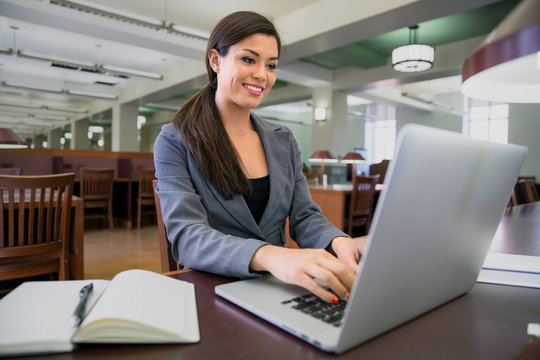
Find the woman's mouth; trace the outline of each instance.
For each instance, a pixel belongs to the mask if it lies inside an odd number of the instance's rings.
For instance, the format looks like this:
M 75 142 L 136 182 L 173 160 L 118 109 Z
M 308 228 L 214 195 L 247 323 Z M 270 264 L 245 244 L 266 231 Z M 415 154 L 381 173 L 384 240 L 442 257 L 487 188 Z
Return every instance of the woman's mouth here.
M 259 86 L 247 84 L 243 84 L 243 86 L 250 94 L 257 95 L 261 95 L 264 89 L 264 88 Z

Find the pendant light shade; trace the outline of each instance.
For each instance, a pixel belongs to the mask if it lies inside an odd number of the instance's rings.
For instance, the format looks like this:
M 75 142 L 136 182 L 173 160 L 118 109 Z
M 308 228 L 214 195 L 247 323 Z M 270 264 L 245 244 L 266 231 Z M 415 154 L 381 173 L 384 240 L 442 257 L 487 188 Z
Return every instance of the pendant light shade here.
M 489 101 L 512 103 L 540 103 L 540 0 L 524 0 L 515 7 L 512 11 L 487 37 L 482 43 L 464 62 L 462 73 L 462 93 L 471 98 Z
M 420 44 L 416 43 L 417 38 L 416 35 L 418 29 L 418 25 L 409 27 L 409 44 L 397 47 L 392 52 L 392 63 L 394 70 L 402 72 L 418 72 L 428 70 L 433 66 L 434 58 L 434 47 L 426 44 Z
M 21 139 L 18 135 L 14 133 L 12 129 L 6 128 L 0 128 L 0 148 L 26 148 L 27 146 L 25 141 Z

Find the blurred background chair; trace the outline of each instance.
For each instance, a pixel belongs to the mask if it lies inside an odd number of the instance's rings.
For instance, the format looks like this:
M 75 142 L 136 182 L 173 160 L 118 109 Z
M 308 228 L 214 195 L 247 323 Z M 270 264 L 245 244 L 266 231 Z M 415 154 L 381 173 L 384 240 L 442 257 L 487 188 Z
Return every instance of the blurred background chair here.
M 141 221 L 143 213 L 143 206 L 152 205 L 152 213 L 154 213 L 155 204 L 153 187 L 152 182 L 155 178 L 155 169 L 151 168 L 139 168 L 139 174 L 138 181 L 139 179 L 138 195 L 136 200 L 137 204 L 137 229 L 140 229 L 141 225 Z
M 375 190 L 375 186 L 380 180 L 380 175 L 373 176 L 356 176 L 353 185 L 348 216 L 345 222 L 346 224 L 347 233 L 351 236 L 359 236 L 366 235 L 369 231 L 374 208 Z M 362 232 L 353 231 L 355 228 L 360 226 L 364 227 Z
M 21 175 L 22 173 L 20 168 L 0 168 L 0 175 Z
M 167 236 L 166 230 L 163 219 L 160 204 L 160 200 L 158 195 L 156 191 L 158 180 L 153 180 L 152 182 L 153 192 L 155 200 L 155 204 L 156 214 L 158 226 L 158 235 L 160 247 L 161 263 L 161 272 L 166 273 L 176 271 L 183 269 L 183 266 L 179 265 L 176 261 L 172 255 L 171 248 L 171 244 Z
M 75 174 L 69 174 L 38 176 L 0 176 L 0 201 L 2 212 L 0 219 L 0 283 L 2 283 L 0 293 L 4 292 L 19 284 L 15 281 L 41 275 L 51 274 L 47 279 L 55 279 L 64 280 L 67 276 L 67 258 L 69 233 L 71 221 L 71 204 Z
M 384 183 L 385 178 L 387 170 L 390 160 L 386 159 L 385 159 L 378 163 L 372 164 L 371 164 L 369 168 L 369 175 L 371 176 L 378 175 L 380 176 L 379 181 L 380 184 Z
M 113 224 L 112 203 L 112 199 L 114 175 L 114 169 L 96 169 L 82 167 L 80 173 L 80 195 L 84 200 L 84 209 L 102 209 L 102 211 L 97 211 L 85 212 L 85 219 L 108 219 L 109 227 L 112 232 L 114 228 Z
M 529 203 L 533 202 L 540 201 L 539 195 L 537 191 L 535 181 L 530 179 L 522 179 L 518 181 L 517 186 L 518 195 L 520 203 Z

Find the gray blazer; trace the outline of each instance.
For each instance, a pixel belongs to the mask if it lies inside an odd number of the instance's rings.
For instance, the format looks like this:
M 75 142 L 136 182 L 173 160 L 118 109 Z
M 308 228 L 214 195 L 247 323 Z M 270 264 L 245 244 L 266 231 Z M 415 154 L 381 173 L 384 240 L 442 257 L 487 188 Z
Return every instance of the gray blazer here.
M 268 204 L 258 225 L 255 221 L 243 197 L 238 194 L 226 201 L 217 190 L 207 182 L 193 154 L 182 140 L 179 130 L 172 124 L 165 124 L 155 141 L 154 159 L 158 184 L 157 192 L 160 198 L 164 221 L 175 259 L 183 266 L 224 275 L 246 278 L 258 275 L 249 271 L 249 264 L 255 251 L 264 244 L 284 245 L 286 241 L 285 226 L 288 216 L 290 235 L 302 248 L 326 248 L 332 239 L 338 236 L 348 236 L 336 228 L 323 217 L 320 208 L 312 201 L 302 168 L 300 152 L 292 133 L 285 127 L 276 125 L 252 115 L 252 121 L 262 141 L 267 159 L 270 178 L 270 194 Z

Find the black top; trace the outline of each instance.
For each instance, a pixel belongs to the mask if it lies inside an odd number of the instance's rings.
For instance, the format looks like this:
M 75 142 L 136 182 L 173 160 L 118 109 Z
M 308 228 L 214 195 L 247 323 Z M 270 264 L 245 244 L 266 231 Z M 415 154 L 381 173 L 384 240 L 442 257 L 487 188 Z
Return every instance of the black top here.
M 244 198 L 252 215 L 256 222 L 258 224 L 267 205 L 269 197 L 270 185 L 270 180 L 269 175 L 264 176 L 266 177 L 251 179 L 250 180 L 252 187 L 252 193 L 250 198 Z

